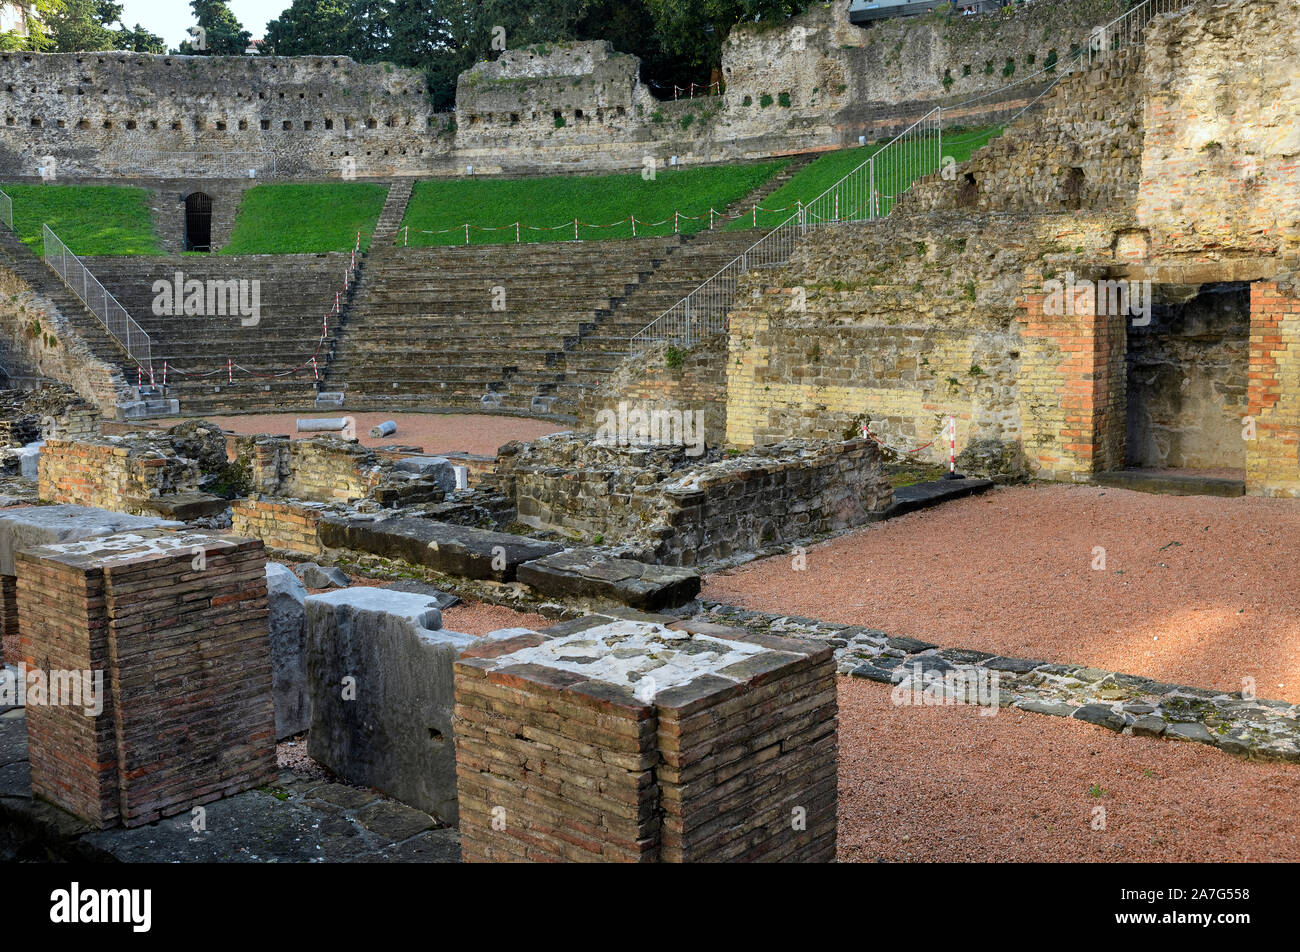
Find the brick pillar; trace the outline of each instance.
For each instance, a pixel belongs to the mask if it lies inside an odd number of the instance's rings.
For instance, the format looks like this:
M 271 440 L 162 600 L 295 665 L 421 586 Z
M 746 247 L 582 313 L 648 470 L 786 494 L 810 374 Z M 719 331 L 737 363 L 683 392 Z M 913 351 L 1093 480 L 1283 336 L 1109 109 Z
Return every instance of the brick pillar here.
M 1246 479 L 1248 494 L 1300 497 L 1300 386 L 1296 383 L 1300 370 L 1300 297 L 1293 288 L 1284 288 L 1275 282 L 1255 282 L 1251 288 L 1251 312 L 1248 399 L 1248 414 L 1255 422 L 1255 438 L 1246 443 Z
M 199 533 L 153 534 L 145 532 L 34 548 L 16 555 L 21 655 L 30 670 L 99 673 L 105 694 L 101 711 L 27 700 L 32 792 L 99 826 L 140 826 L 270 781 L 276 774 L 264 549 L 260 541 Z
M 837 788 L 836 681 L 830 649 L 713 625 L 676 623 L 667 628 L 648 622 L 606 619 L 576 633 L 535 633 L 469 650 L 456 665 L 456 743 L 462 853 L 466 861 L 537 861 L 576 860 L 624 862 L 829 861 L 835 857 Z

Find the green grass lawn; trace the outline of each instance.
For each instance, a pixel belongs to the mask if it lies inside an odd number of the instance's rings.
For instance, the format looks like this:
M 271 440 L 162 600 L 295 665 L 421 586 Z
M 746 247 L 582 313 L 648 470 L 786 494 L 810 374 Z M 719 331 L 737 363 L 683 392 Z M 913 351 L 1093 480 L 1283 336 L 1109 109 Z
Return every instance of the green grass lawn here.
M 767 198 L 762 204 L 762 209 L 782 209 L 758 212 L 758 227 L 765 230 L 774 228 L 796 213 L 796 202 L 809 203 L 868 160 L 886 144 L 882 142 L 831 152 L 817 159 L 794 176 L 787 184 Z M 876 185 L 878 191 L 886 195 L 900 194 L 905 183 L 916 176 L 912 170 L 922 164 L 916 161 L 921 146 L 914 146 L 911 150 L 889 152 L 889 160 L 877 160 Z M 1001 133 L 1000 126 L 977 130 L 964 130 L 943 134 L 943 156 L 951 156 L 959 163 L 966 161 L 973 152 Z M 730 229 L 753 227 L 753 217 L 744 216 L 728 225 Z M 884 213 L 888 211 L 887 200 L 880 210 Z
M 109 255 L 158 254 L 161 250 L 155 233 L 147 190 L 119 186 L 49 185 L 6 185 L 0 187 L 12 198 L 15 232 L 37 255 L 43 251 L 42 225 L 47 223 L 57 236 L 77 255 Z
M 632 224 L 625 219 L 635 214 L 638 237 L 674 234 L 674 212 L 695 216 L 700 220 L 681 219 L 679 233 L 688 234 L 708 228 L 709 207 L 718 211 L 760 186 L 788 164 L 785 160 L 758 163 L 659 171 L 653 181 L 645 181 L 640 173 L 600 176 L 570 176 L 522 179 L 470 178 L 451 181 L 423 181 L 416 184 L 404 224 L 409 227 L 409 245 L 424 246 L 465 244 L 464 224 L 471 224 L 470 244 L 516 242 L 515 221 L 523 224 L 519 237 L 524 241 L 558 241 L 574 239 L 573 219 L 592 225 L 620 224 L 605 228 L 579 227 L 579 237 L 586 240 L 632 237 Z M 496 231 L 479 231 L 473 226 L 502 228 Z M 664 222 L 655 227 L 639 223 Z M 528 226 L 555 230 L 529 230 Z
M 367 248 L 389 190 L 385 185 L 361 183 L 293 184 L 256 186 L 245 193 L 238 211 L 231 240 L 219 253 L 225 255 L 258 254 L 296 254 L 350 251 L 354 247 L 358 230 L 362 233 L 362 249 Z

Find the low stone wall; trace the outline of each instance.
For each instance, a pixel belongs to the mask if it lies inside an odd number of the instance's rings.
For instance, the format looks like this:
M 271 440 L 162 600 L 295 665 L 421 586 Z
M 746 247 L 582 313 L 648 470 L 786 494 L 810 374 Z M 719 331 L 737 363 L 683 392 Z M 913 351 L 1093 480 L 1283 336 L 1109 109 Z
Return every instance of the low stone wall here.
M 22 657 L 31 670 L 95 675 L 97 710 L 83 694 L 80 704 L 37 704 L 30 699 L 27 708 L 32 792 L 100 828 L 113 825 L 140 826 L 273 780 L 277 774 L 264 555 L 260 542 L 195 533 L 122 535 L 29 549 L 16 556 Z
M 270 549 L 312 556 L 320 555 L 323 551 L 317 528 L 328 512 L 320 506 L 291 501 L 266 499 L 258 496 L 232 502 L 232 532 L 260 539 Z
M 746 861 L 825 862 L 834 860 L 836 832 L 837 700 L 831 650 L 725 627 L 593 617 L 470 649 L 455 666 L 457 763 L 462 857 L 468 862 L 701 862 Z
M 303 440 L 293 440 L 281 437 L 254 436 L 240 440 L 238 456 L 248 460 L 251 486 L 256 493 L 322 502 L 351 502 L 365 497 L 380 481 L 382 473 L 377 456 L 358 444 L 327 437 Z
M 566 530 L 598 542 L 640 547 L 643 559 L 671 565 L 695 564 L 789 543 L 864 523 L 892 501 L 892 487 L 882 474 L 880 453 L 875 444 L 865 440 L 838 441 L 790 440 L 729 458 L 716 453 L 695 460 L 682 447 L 601 445 L 589 434 L 557 434 L 526 445 L 508 443 L 498 461 L 498 475 L 506 492 L 516 499 L 519 521 L 537 528 Z
M 40 455 L 38 486 L 40 497 L 45 502 L 66 503 L 127 512 L 144 509 L 141 502 L 167 495 L 197 492 L 200 475 L 198 462 L 178 455 L 164 440 L 110 437 L 91 441 L 48 440 Z

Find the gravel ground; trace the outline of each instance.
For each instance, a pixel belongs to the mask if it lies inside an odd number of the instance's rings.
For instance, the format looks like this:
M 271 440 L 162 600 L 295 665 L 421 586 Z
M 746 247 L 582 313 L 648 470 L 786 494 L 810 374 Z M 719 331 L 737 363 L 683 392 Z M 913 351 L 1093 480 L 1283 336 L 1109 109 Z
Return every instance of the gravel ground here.
M 794 571 L 791 556 L 767 559 L 706 579 L 705 597 L 746 607 L 870 627 L 939 643 L 1061 663 L 1080 663 L 1175 682 L 1230 691 L 1241 690 L 1243 677 L 1255 677 L 1257 696 L 1300 703 L 1300 587 L 1295 584 L 1295 566 L 1300 563 L 1300 506 L 1291 500 L 1160 496 L 1123 490 L 1059 486 L 1006 488 L 864 528 L 808 550 L 806 571 Z M 1105 549 L 1105 569 L 1093 569 L 1097 546 Z
M 857 679 L 840 678 L 839 855 L 840 861 L 1156 861 L 1199 862 L 1300 860 L 1300 828 L 1295 807 L 1300 794 L 1300 768 L 1292 764 L 1242 761 L 1200 744 L 1121 736 L 1082 722 L 1002 709 L 996 716 L 981 716 L 975 707 L 893 706 L 889 687 Z M 1104 808 L 1105 830 L 1093 830 L 1098 805 Z
M 246 435 L 263 433 L 305 438 L 318 434 L 296 432 L 297 419 L 318 419 L 351 416 L 356 420 L 358 439 L 363 446 L 378 446 L 396 444 L 420 446 L 428 454 L 458 452 L 494 456 L 500 446 L 512 440 L 530 441 L 541 436 L 572 428 L 561 424 L 538 419 L 479 414 L 356 413 L 341 410 L 304 412 L 296 414 L 264 414 L 209 417 L 210 421 L 227 430 Z M 397 432 L 393 436 L 373 438 L 368 435 L 371 427 L 390 420 L 398 424 Z M 149 424 L 160 428 L 179 421 L 164 421 Z

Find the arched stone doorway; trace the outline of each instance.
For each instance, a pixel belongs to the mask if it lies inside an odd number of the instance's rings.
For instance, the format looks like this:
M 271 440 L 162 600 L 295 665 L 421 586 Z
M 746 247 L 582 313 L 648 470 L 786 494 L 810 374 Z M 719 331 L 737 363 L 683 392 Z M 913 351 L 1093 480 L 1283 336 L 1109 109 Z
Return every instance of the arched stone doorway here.
M 184 251 L 211 252 L 212 197 L 202 192 L 195 192 L 185 197 L 185 226 Z

